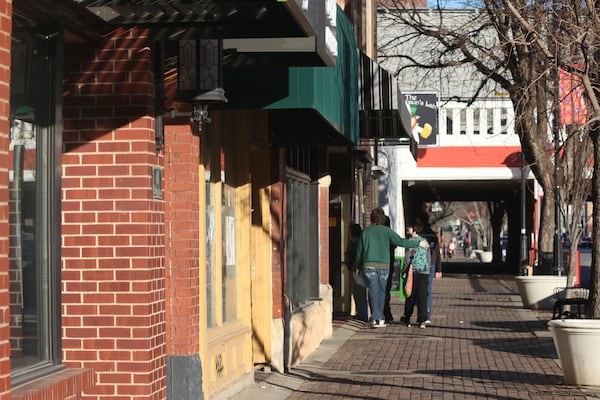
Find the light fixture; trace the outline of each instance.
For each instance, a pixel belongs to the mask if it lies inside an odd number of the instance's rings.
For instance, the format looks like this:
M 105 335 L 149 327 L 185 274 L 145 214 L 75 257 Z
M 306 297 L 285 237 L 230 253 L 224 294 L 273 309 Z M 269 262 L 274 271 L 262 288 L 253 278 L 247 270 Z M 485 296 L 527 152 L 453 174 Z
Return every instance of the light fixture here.
M 385 175 L 386 173 L 386 171 L 381 167 L 377 165 L 373 165 L 371 168 L 371 174 L 373 179 L 376 179 Z
M 210 104 L 227 102 L 222 85 L 222 75 L 223 52 L 221 39 L 201 39 L 197 40 L 179 40 L 177 87 L 177 97 L 184 100 L 191 102 L 193 109 L 190 116 L 190 122 L 196 124 L 200 131 L 203 124 L 211 121 L 208 115 L 208 108 Z
M 226 103 L 225 91 L 222 87 L 222 39 L 186 39 L 177 41 L 176 55 L 177 85 L 175 100 L 187 102 L 192 105 L 192 112 L 181 112 L 175 109 L 167 109 L 165 114 L 171 118 L 189 116 L 192 129 L 199 134 L 203 125 L 211 122 L 208 111 L 209 105 L 217 103 Z

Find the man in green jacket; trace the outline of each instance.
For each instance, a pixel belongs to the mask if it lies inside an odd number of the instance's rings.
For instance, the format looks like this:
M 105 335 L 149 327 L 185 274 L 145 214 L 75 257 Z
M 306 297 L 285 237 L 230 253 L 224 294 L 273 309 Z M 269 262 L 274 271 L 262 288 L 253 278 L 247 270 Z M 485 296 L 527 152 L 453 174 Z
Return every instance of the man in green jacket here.
M 426 240 L 410 239 L 404 239 L 389 227 L 385 226 L 385 212 L 380 208 L 374 208 L 371 213 L 371 225 L 363 230 L 358 243 L 355 265 L 358 273 L 363 274 L 367 284 L 371 309 L 371 316 L 373 327 L 385 327 L 384 307 L 387 278 L 389 274 L 390 254 L 390 245 L 408 248 L 415 248 L 419 247 L 428 248 L 429 244 Z

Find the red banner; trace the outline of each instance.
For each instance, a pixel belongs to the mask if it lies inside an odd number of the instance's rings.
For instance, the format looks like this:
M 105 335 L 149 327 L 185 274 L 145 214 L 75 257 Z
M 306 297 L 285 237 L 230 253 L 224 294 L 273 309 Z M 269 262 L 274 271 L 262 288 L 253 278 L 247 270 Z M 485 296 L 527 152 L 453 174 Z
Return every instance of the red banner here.
M 581 83 L 581 79 L 575 75 L 560 68 L 560 84 L 559 91 L 561 100 L 560 104 L 561 124 L 563 125 L 576 124 L 581 125 L 587 123 L 587 104 L 583 87 Z

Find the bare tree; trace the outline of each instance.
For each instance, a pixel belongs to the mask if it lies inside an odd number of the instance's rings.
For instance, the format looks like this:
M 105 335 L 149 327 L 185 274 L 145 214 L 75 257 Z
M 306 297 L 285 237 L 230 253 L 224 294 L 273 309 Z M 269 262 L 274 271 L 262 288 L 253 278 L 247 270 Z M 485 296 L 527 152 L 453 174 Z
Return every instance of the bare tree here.
M 492 236 L 492 229 L 490 219 L 490 211 L 486 203 L 473 201 L 474 202 L 456 202 L 452 203 L 452 208 L 454 211 L 454 215 L 462 221 L 471 231 L 475 232 L 480 239 L 478 246 L 486 250 L 490 248 L 490 239 Z
M 389 41 L 379 44 L 380 59 L 390 57 L 402 60 L 398 75 L 405 70 L 426 72 L 411 72 L 423 80 L 434 71 L 462 68 L 463 80 L 467 70 L 470 78 L 478 81 L 469 101 L 473 102 L 480 95 L 499 90 L 505 91 L 511 100 L 515 111 L 515 129 L 519 136 L 525 158 L 545 194 L 542 200 L 539 245 L 540 251 L 549 252 L 553 250 L 553 239 L 556 235 L 554 220 L 555 201 L 559 198 L 573 203 L 572 210 L 577 210 L 582 202 L 573 195 L 577 192 L 585 193 L 564 169 L 555 167 L 555 160 L 562 160 L 573 171 L 582 170 L 589 165 L 589 153 L 574 153 L 588 150 L 584 147 L 570 145 L 583 136 L 589 136 L 594 147 L 593 201 L 595 211 L 600 202 L 597 174 L 600 162 L 600 107 L 599 103 L 600 23 L 596 1 L 573 2 L 569 1 L 481 0 L 477 9 L 465 10 L 461 13 L 449 12 L 441 8 L 424 10 L 415 9 L 400 1 L 390 0 L 384 28 L 401 28 L 401 35 L 388 35 Z M 586 120 L 575 122 L 579 127 L 570 131 L 562 130 L 560 106 L 563 102 L 558 85 L 561 70 L 578 77 L 589 106 L 584 112 Z M 600 319 L 600 273 L 599 268 L 600 216 L 594 211 L 591 294 L 587 310 L 589 316 Z M 560 202 L 562 213 L 567 216 L 569 204 Z M 429 57 L 417 57 L 414 52 L 421 48 Z M 576 243 L 576 230 L 571 230 L 572 243 Z M 580 179 L 579 183 L 584 187 L 590 183 Z

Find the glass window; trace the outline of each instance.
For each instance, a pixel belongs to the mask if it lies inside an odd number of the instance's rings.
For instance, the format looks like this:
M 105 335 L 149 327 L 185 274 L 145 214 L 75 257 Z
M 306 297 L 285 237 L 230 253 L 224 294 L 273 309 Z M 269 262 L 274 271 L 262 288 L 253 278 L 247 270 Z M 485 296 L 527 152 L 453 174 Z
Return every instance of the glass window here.
M 57 98 L 56 84 L 58 75 L 55 55 L 62 40 L 59 36 L 43 35 L 15 30 L 12 40 L 10 142 L 9 152 L 11 163 L 9 174 L 10 247 L 9 251 L 11 354 L 13 384 L 37 377 L 59 362 L 60 348 L 60 189 L 60 154 L 61 136 L 56 124 L 56 111 L 60 104 Z
M 236 288 L 237 280 L 236 266 L 237 268 L 236 245 L 235 202 L 236 200 L 235 189 L 225 183 L 222 188 L 222 224 L 223 228 L 222 243 L 223 252 L 222 283 L 223 315 L 223 322 L 234 320 L 238 317 L 237 308 L 237 292 Z
M 219 140 L 215 140 L 216 135 L 207 134 L 203 143 L 203 156 L 205 161 L 206 221 L 206 265 L 207 325 L 210 329 L 239 318 L 237 295 L 239 282 L 238 278 L 237 263 L 238 259 L 236 213 L 237 196 L 236 188 L 233 179 L 235 167 L 235 161 L 233 155 L 227 167 L 225 161 L 226 151 L 220 147 Z M 217 158 L 218 163 L 211 162 Z M 213 152 L 218 155 L 213 157 Z
M 216 248 L 215 237 L 216 235 L 215 216 L 212 198 L 213 198 L 211 188 L 212 184 L 210 180 L 210 173 L 207 173 L 207 178 L 205 184 L 205 188 L 206 194 L 205 199 L 206 203 L 205 208 L 206 212 L 205 216 L 206 220 L 206 289 L 207 308 L 206 310 L 207 316 L 207 326 L 212 327 L 216 326 L 215 313 L 216 302 L 214 299 L 214 295 L 216 284 L 216 275 L 214 271 L 214 267 L 216 264 Z

